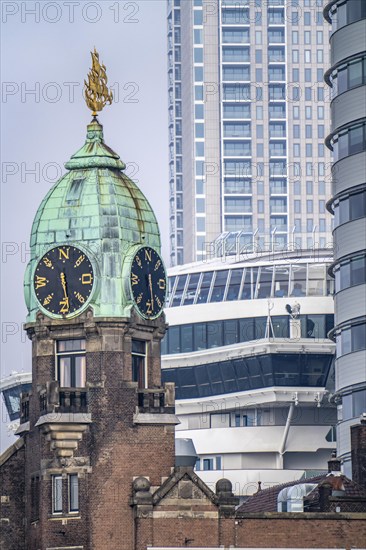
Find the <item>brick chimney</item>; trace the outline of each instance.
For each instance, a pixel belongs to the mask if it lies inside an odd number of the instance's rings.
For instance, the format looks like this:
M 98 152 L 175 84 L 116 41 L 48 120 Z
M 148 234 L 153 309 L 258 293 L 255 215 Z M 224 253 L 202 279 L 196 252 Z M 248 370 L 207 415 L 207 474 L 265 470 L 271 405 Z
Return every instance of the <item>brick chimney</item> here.
M 352 479 L 361 486 L 366 487 L 366 411 L 360 416 L 360 423 L 351 427 L 351 449 L 352 471 Z
M 328 512 L 330 507 L 329 503 L 329 499 L 332 494 L 332 485 L 330 481 L 331 480 L 325 479 L 323 482 L 319 483 L 318 487 L 319 495 L 319 511 L 324 512 Z
M 328 473 L 339 472 L 341 471 L 341 462 L 339 458 L 337 458 L 336 451 L 333 451 L 332 454 L 331 458 L 328 462 Z

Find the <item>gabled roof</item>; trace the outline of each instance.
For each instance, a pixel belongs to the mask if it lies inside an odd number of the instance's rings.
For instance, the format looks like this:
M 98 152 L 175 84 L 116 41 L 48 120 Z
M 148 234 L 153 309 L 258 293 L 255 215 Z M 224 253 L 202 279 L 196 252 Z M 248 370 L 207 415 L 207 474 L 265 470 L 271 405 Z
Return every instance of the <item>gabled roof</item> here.
M 153 505 L 157 505 L 172 492 L 178 485 L 180 481 L 190 481 L 199 491 L 206 498 L 214 505 L 218 505 L 218 498 L 216 494 L 208 488 L 208 487 L 195 473 L 192 468 L 182 467 L 177 467 L 153 495 Z
M 24 437 L 23 439 L 22 437 L 18 439 L 0 455 L 0 466 L 2 466 L 20 449 L 24 446 Z

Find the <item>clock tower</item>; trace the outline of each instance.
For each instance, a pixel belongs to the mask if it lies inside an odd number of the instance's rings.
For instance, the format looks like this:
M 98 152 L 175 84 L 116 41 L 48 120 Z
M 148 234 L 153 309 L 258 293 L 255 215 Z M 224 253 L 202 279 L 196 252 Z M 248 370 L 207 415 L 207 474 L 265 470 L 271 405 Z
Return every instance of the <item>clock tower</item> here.
M 25 456 L 25 548 L 32 550 L 55 548 L 126 550 L 134 548 L 135 533 L 131 491 L 133 480 L 144 476 L 153 487 L 161 485 L 162 479 L 168 477 L 174 464 L 174 427 L 178 422 L 174 413 L 174 388 L 172 384 L 161 385 L 160 343 L 165 331 L 164 304 L 166 289 L 166 273 L 160 254 L 160 236 L 157 222 L 150 204 L 137 186 L 124 172 L 125 165 L 114 151 L 104 143 L 103 129 L 96 115 L 113 98 L 107 87 L 105 68 L 95 50 L 92 54 L 93 65 L 85 85 L 85 98 L 93 113 L 84 145 L 66 164 L 67 172 L 47 194 L 36 212 L 31 235 L 31 258 L 26 270 L 24 286 L 28 315 L 25 328 L 33 344 L 32 392 L 22 395 L 20 434 Z

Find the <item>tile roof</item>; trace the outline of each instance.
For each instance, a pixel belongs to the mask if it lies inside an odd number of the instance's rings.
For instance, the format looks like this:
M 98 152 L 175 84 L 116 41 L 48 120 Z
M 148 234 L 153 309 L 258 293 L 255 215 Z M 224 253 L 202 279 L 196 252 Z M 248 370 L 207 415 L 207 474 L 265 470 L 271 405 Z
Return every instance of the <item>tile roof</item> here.
M 326 476 L 323 474 L 311 478 L 295 480 L 268 488 L 261 490 L 256 494 L 251 497 L 237 509 L 237 512 L 270 512 L 277 511 L 277 498 L 279 493 L 282 489 L 296 485 L 300 483 L 319 483 Z
M 340 478 L 342 480 L 345 491 L 345 497 L 352 498 L 366 498 L 366 490 L 355 482 L 343 475 L 339 476 L 335 476 L 332 474 L 322 474 L 311 478 L 295 480 L 268 488 L 260 491 L 252 496 L 237 509 L 237 513 L 272 512 L 277 512 L 277 498 L 279 493 L 282 489 L 304 483 L 317 483 L 317 487 L 313 489 L 313 491 L 307 495 L 306 500 L 309 504 L 314 505 L 319 501 L 319 492 L 318 487 L 326 481 L 329 481 L 335 490 L 341 488 Z

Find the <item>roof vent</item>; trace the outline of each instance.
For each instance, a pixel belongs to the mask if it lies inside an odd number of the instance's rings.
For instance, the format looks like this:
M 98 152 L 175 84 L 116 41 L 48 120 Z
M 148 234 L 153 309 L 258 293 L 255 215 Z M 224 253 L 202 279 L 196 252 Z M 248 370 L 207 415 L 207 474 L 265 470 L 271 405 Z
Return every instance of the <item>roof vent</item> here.
M 197 459 L 197 454 L 192 440 L 185 438 L 177 438 L 175 441 L 175 452 L 176 456 L 175 461 L 175 465 L 178 467 L 194 467 Z
M 302 484 L 298 484 L 288 487 L 283 488 L 279 493 L 277 499 L 277 511 L 282 512 L 304 512 L 304 497 L 308 495 L 311 491 L 317 487 L 317 483 L 304 483 Z

